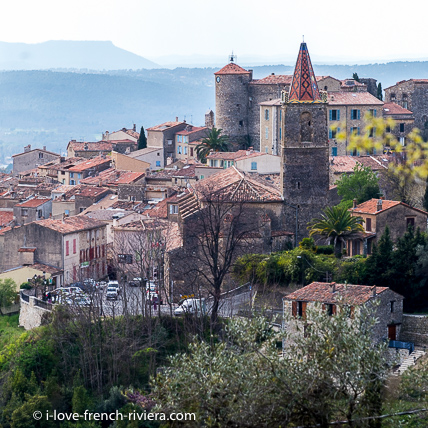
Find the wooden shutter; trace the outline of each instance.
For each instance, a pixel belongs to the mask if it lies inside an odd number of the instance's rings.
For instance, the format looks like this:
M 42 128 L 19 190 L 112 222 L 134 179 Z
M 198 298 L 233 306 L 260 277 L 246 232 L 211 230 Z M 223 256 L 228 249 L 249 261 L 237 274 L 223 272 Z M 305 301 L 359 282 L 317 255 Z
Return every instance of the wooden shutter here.
M 332 304 L 332 315 L 336 315 L 336 311 L 337 309 L 335 304 Z
M 332 118 L 332 110 L 329 110 L 329 119 L 331 122 Z
M 357 110 L 357 119 L 360 120 L 360 110 Z
M 337 110 L 337 119 L 339 122 L 340 118 L 340 110 Z
M 298 302 L 294 301 L 292 303 L 292 315 L 293 317 L 297 317 L 297 303 Z
M 325 311 L 326 309 L 326 304 L 322 304 L 322 310 Z
M 302 302 L 302 318 L 305 319 L 306 319 L 306 310 L 307 302 Z
M 350 318 L 353 319 L 354 317 L 354 306 L 351 306 L 350 309 Z

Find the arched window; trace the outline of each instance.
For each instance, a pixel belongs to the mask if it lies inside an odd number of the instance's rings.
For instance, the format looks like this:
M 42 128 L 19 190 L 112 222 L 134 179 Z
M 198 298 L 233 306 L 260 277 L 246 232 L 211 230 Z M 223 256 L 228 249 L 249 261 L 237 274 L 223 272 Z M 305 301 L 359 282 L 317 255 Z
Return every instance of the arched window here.
M 300 136 L 301 142 L 312 142 L 313 138 L 313 134 L 312 117 L 310 113 L 308 112 L 304 112 L 301 114 L 300 121 Z

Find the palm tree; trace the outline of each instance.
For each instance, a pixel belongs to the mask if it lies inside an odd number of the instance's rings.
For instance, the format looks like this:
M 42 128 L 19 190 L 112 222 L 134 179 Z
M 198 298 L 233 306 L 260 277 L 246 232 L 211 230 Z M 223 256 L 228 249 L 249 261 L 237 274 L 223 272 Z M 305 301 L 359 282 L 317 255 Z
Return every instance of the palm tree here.
M 196 148 L 196 152 L 199 160 L 203 163 L 206 163 L 206 158 L 211 151 L 222 152 L 227 152 L 229 147 L 228 146 L 228 139 L 226 135 L 221 135 L 222 129 L 218 129 L 214 127 L 209 130 L 206 137 L 202 141 Z
M 330 243 L 334 245 L 334 249 L 336 257 L 340 257 L 342 246 L 346 238 L 350 238 L 354 237 L 359 233 L 364 231 L 362 224 L 362 218 L 351 216 L 351 214 L 346 207 L 335 206 L 326 208 L 320 219 L 314 219 L 309 223 L 308 228 L 310 231 L 310 236 L 319 235 L 327 238 Z

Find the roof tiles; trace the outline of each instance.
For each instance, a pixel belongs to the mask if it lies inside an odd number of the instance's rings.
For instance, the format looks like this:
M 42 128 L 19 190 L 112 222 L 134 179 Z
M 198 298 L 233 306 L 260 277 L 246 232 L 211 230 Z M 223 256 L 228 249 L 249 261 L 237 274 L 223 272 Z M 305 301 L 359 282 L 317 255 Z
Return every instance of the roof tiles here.
M 214 72 L 215 75 L 238 74 L 250 74 L 250 72 L 244 69 L 235 63 L 231 62 L 215 73 Z

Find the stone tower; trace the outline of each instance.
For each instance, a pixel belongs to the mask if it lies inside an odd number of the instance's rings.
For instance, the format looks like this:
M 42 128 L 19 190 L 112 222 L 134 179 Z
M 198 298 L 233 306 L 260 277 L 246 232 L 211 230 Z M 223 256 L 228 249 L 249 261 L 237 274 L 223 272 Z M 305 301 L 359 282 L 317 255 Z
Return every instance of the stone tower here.
M 297 210 L 297 236 L 299 240 L 308 235 L 307 224 L 312 219 L 320 216 L 320 212 L 328 205 L 329 197 L 329 159 L 328 136 L 327 107 L 327 93 L 319 91 L 310 59 L 306 43 L 302 43 L 299 52 L 290 90 L 282 92 L 282 126 L 284 130 L 281 143 L 282 157 L 281 177 L 283 194 L 286 205 L 291 203 L 294 207 L 287 216 L 289 230 L 295 230 Z
M 235 63 L 234 64 L 232 55 L 231 60 L 233 61 L 215 73 L 216 101 L 216 127 L 222 129 L 224 134 L 229 136 L 229 141 L 237 145 L 244 144 L 249 133 L 248 115 L 249 103 L 249 90 L 248 86 L 252 79 L 252 72 L 244 69 Z

